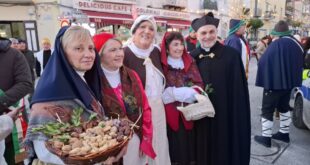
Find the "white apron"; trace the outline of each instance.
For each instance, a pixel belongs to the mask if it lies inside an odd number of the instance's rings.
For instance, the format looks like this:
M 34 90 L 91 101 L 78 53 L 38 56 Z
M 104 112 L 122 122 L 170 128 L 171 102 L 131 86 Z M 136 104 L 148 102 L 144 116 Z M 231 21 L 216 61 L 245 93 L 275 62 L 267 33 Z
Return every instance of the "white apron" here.
M 145 90 L 152 113 L 153 135 L 152 143 L 156 156 L 154 160 L 148 157 L 148 165 L 170 165 L 171 163 L 169 153 L 169 148 L 167 134 L 166 125 L 166 121 L 164 105 L 162 101 L 162 93 L 164 89 L 165 85 L 165 80 L 164 76 L 152 63 L 151 59 L 147 57 L 144 62 L 146 69 L 146 73 Z

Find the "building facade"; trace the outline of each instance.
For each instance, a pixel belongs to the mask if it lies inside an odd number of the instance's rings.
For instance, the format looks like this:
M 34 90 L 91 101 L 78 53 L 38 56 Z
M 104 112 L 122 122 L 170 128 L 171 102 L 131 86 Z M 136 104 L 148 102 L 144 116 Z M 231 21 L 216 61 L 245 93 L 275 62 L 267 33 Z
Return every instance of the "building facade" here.
M 258 29 L 258 38 L 261 38 L 266 35 L 270 34 L 271 30 L 273 29 L 275 24 L 280 20 L 286 20 L 285 12 L 286 0 L 276 0 L 278 1 L 270 0 L 251 0 L 250 4 L 251 16 L 253 18 L 258 18 L 262 20 L 264 24 L 263 28 Z

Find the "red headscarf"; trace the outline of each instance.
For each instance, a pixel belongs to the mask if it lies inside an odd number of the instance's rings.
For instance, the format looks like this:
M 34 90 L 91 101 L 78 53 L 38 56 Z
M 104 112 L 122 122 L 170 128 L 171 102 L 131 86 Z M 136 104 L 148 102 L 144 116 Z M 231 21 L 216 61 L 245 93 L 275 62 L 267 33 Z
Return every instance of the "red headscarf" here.
M 97 34 L 93 36 L 93 41 L 95 45 L 95 47 L 98 53 L 99 53 L 99 52 L 104 44 L 110 39 L 114 38 L 116 37 L 112 34 L 108 33 L 99 33 L 101 34 Z
M 168 65 L 167 58 L 168 57 L 167 50 L 170 48 L 166 48 L 166 43 L 167 37 L 172 33 L 170 32 L 166 32 L 163 38 L 161 45 L 161 62 L 163 65 L 163 69 L 164 73 L 167 73 L 168 69 Z M 184 45 L 183 56 L 182 54 L 182 59 L 184 63 L 184 71 L 187 72 L 191 65 L 192 61 L 193 61 L 191 56 L 187 53 L 186 47 Z

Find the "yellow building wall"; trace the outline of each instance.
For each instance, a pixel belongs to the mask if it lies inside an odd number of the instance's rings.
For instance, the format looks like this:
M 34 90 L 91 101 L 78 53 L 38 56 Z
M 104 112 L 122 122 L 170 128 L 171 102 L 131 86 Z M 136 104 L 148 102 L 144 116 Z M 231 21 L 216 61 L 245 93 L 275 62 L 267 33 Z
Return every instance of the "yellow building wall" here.
M 57 5 L 43 4 L 39 4 L 41 5 L 37 5 L 37 23 L 38 35 L 40 47 L 41 49 L 41 40 L 44 38 L 49 38 L 52 44 L 52 46 L 54 45 L 54 41 L 57 34 L 60 28 L 60 23 L 58 19 L 59 15 L 59 8 Z
M 59 14 L 59 7 L 55 1 L 41 0 L 36 0 L 34 5 L 28 6 L 15 5 L 11 6 L 0 6 L 0 21 L 36 21 L 37 26 L 38 42 L 39 43 L 41 49 L 41 40 L 46 37 L 50 39 L 53 47 L 55 38 L 60 27 L 60 21 L 58 20 Z
M 264 36 L 269 34 L 274 27 L 275 24 L 280 20 L 285 20 L 285 8 L 286 0 L 257 0 L 257 7 L 261 12 L 259 19 L 263 20 L 264 24 L 264 26 L 263 27 L 259 29 L 258 37 L 261 38 Z M 275 16 L 271 19 L 265 19 L 264 17 L 266 13 L 267 10 L 272 10 L 275 11 L 274 14 L 271 15 Z M 251 0 L 250 6 L 251 10 L 251 16 L 254 16 L 255 6 L 255 0 Z M 267 6 L 269 6 L 268 9 L 267 8 Z
M 35 7 L 33 6 L 9 6 L 3 7 L 5 6 L 0 6 L 0 20 L 3 21 L 18 21 L 31 20 L 35 20 L 35 16 L 30 13 L 34 13 Z

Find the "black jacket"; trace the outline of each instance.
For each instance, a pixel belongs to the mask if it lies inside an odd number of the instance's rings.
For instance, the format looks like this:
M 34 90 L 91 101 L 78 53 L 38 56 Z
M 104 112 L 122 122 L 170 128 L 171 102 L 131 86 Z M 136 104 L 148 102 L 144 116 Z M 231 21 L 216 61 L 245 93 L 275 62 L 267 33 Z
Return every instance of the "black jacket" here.
M 4 93 L 4 95 L 0 95 L 0 114 L 2 114 L 7 108 L 15 103 L 33 90 L 32 78 L 28 63 L 22 53 L 15 49 L 10 47 L 11 42 L 8 39 L 0 38 L 0 88 Z

